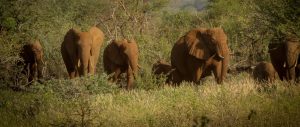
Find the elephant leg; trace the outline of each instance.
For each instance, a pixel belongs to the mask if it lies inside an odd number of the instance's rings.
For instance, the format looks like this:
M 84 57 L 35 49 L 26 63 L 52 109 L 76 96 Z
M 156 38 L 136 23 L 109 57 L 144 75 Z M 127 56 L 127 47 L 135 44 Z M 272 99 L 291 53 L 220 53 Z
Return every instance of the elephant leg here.
M 188 56 L 187 62 L 186 62 L 188 70 L 188 71 L 192 73 L 189 73 L 190 74 L 186 76 L 186 75 L 184 76 L 186 80 L 196 82 L 194 83 L 198 83 L 200 81 L 202 73 L 203 73 L 205 66 L 205 65 L 204 61 L 200 60 L 197 59 L 192 56 Z
M 69 75 L 70 79 L 74 78 L 79 75 L 77 73 L 76 75 L 78 69 L 77 68 L 78 62 L 78 58 L 76 58 L 75 54 L 72 58 L 67 51 L 67 49 L 64 49 L 61 51 L 62 53 L 63 60 L 64 62 Z
M 79 56 L 80 60 L 79 75 L 82 76 L 87 75 L 88 73 L 88 71 L 90 59 L 91 55 L 90 57 L 90 52 L 85 52 L 85 50 L 81 49 L 78 51 L 81 52 Z
M 113 82 L 116 82 L 118 80 L 121 73 L 121 69 L 118 67 L 117 66 L 114 70 L 114 75 L 112 77 Z
M 182 81 L 182 77 L 178 71 L 176 70 L 175 70 L 171 72 L 168 76 L 166 83 L 169 84 L 179 85 Z
M 90 57 L 88 65 L 88 73 L 92 74 L 93 76 L 95 73 L 95 62 L 93 58 L 94 57 Z
M 133 71 L 132 71 L 131 67 L 128 67 L 127 72 L 127 85 L 126 89 L 128 90 L 132 88 L 133 87 L 134 79 Z
M 30 64 L 29 69 L 29 77 L 28 80 L 30 84 L 34 79 L 37 68 L 36 63 L 30 63 L 29 66 Z
M 42 65 L 38 64 L 37 65 L 37 69 L 38 79 L 42 79 L 43 78 L 43 74 L 41 73 L 43 73 L 43 69 Z
M 218 62 L 219 63 L 216 63 L 213 69 L 213 73 L 218 84 L 221 84 L 222 80 L 223 82 L 222 69 L 222 64 Z
M 21 73 L 27 76 L 28 78 L 29 72 L 29 63 L 25 63 L 25 64 Z
M 74 78 L 79 76 L 76 65 L 72 64 L 71 63 L 69 67 L 67 67 L 67 70 L 69 74 L 70 79 Z

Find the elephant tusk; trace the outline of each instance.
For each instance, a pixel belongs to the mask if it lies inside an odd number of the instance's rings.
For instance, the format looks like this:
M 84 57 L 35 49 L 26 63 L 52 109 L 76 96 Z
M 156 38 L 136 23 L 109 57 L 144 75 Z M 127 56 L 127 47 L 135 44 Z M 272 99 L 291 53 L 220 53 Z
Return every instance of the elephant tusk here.
M 224 59 L 225 58 L 221 55 L 217 55 L 220 59 Z
M 297 66 L 298 62 L 298 60 L 296 60 L 294 66 L 295 68 Z

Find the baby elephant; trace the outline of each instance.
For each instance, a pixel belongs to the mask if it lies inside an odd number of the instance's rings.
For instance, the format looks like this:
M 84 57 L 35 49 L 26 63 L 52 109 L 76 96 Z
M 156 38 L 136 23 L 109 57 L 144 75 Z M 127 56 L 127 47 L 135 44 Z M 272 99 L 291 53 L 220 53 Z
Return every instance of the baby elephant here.
M 273 63 L 267 62 L 261 62 L 254 68 L 253 75 L 254 79 L 260 82 L 272 82 L 274 81 L 276 77 L 276 73 L 277 73 L 274 68 L 272 64 Z
M 23 59 L 25 64 L 22 73 L 28 75 L 28 82 L 31 83 L 34 79 L 36 77 L 36 73 L 39 80 L 38 80 L 40 83 L 43 76 L 42 73 L 44 63 L 43 60 L 43 50 L 41 45 L 39 41 L 38 42 L 37 40 L 32 43 L 24 45 L 20 54 L 21 58 Z
M 178 86 L 178 84 L 181 80 L 181 79 L 177 71 L 175 70 L 177 69 L 172 68 L 171 64 L 168 63 L 163 60 L 158 60 L 157 62 L 153 64 L 152 71 L 154 75 L 166 75 L 167 78 L 166 83 L 175 85 L 177 84 Z
M 126 88 L 129 89 L 133 88 L 134 80 L 137 76 L 139 68 L 138 65 L 138 57 L 139 55 L 138 46 L 135 40 L 131 40 L 123 39 L 121 40 L 112 40 L 105 49 L 103 55 L 103 59 L 104 71 L 109 75 L 113 75 L 109 77 L 109 80 L 111 80 L 114 82 L 118 81 L 120 78 L 121 80 L 120 76 L 123 72 L 127 74 L 127 84 Z
M 168 75 L 172 70 L 172 66 L 168 63 L 163 60 L 158 60 L 157 62 L 153 64 L 152 70 L 153 74 L 158 75 Z

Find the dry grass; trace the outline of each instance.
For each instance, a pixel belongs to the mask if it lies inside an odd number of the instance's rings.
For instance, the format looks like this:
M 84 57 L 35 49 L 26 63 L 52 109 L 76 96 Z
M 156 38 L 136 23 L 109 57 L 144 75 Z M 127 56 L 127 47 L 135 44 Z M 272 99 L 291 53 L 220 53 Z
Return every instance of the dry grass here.
M 288 86 L 285 83 L 278 81 L 271 86 L 256 85 L 253 80 L 246 75 L 237 75 L 239 76 L 229 77 L 227 82 L 222 85 L 216 85 L 212 78 L 206 79 L 203 84 L 197 86 L 186 83 L 178 87 L 165 86 L 148 90 L 140 88 L 129 91 L 117 88 L 114 84 L 110 84 L 104 81 L 105 76 L 99 76 L 76 79 L 71 81 L 65 80 L 57 80 L 49 81 L 47 86 L 36 85 L 31 92 L 13 92 L 9 90 L 2 90 L 0 93 L 1 106 L 0 110 L 2 122 L 0 126 L 296 126 L 300 125 L 300 87 L 293 85 Z

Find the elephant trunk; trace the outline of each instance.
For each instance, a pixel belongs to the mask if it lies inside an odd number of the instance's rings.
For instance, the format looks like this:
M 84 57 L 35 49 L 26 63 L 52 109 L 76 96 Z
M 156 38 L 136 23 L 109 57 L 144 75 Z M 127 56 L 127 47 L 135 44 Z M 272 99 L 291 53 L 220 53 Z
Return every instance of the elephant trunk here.
M 137 56 L 131 55 L 129 55 L 128 58 L 127 65 L 128 63 L 127 76 L 127 89 L 133 88 L 132 87 L 133 83 L 136 78 L 138 71 L 138 61 Z
M 42 53 L 35 53 L 35 62 L 37 67 L 36 70 L 37 68 L 38 79 L 39 79 L 43 78 L 43 74 L 42 74 L 44 63 L 42 56 Z
M 79 70 L 79 74 L 80 76 L 84 76 L 88 74 L 89 61 L 90 57 L 90 48 L 84 46 L 80 46 L 79 49 L 79 55 L 78 53 L 80 62 Z
M 287 76 L 287 80 L 295 80 L 296 76 L 295 67 L 296 69 L 298 57 L 299 53 L 295 47 L 297 47 L 296 45 L 297 43 L 290 42 L 286 42 L 286 60 L 285 67 L 287 71 L 286 76 Z
M 227 74 L 229 61 L 229 50 L 227 45 L 225 42 L 225 44 L 221 46 L 221 50 L 222 49 L 219 57 L 221 58 L 222 62 L 221 77 L 219 81 L 216 82 L 220 84 L 221 83 L 222 83 L 223 80 Z
M 285 67 L 287 71 L 286 76 L 288 81 L 289 80 L 294 80 L 295 79 L 296 71 L 295 73 L 295 68 L 297 64 L 297 60 L 293 60 L 293 59 L 288 57 L 286 64 L 285 62 Z
M 128 64 L 131 69 L 132 69 L 132 73 L 134 77 L 135 79 L 138 72 L 139 67 L 138 66 L 138 60 L 135 58 L 133 58 L 129 57 Z
M 224 54 L 224 50 L 223 52 L 224 49 L 224 46 L 221 45 L 223 44 L 217 44 L 216 49 L 216 56 L 218 60 L 223 60 L 224 59 L 224 55 L 223 57 Z
M 38 60 L 37 63 L 37 67 L 38 79 L 44 78 L 43 77 L 43 73 L 42 75 L 44 63 L 42 60 Z

